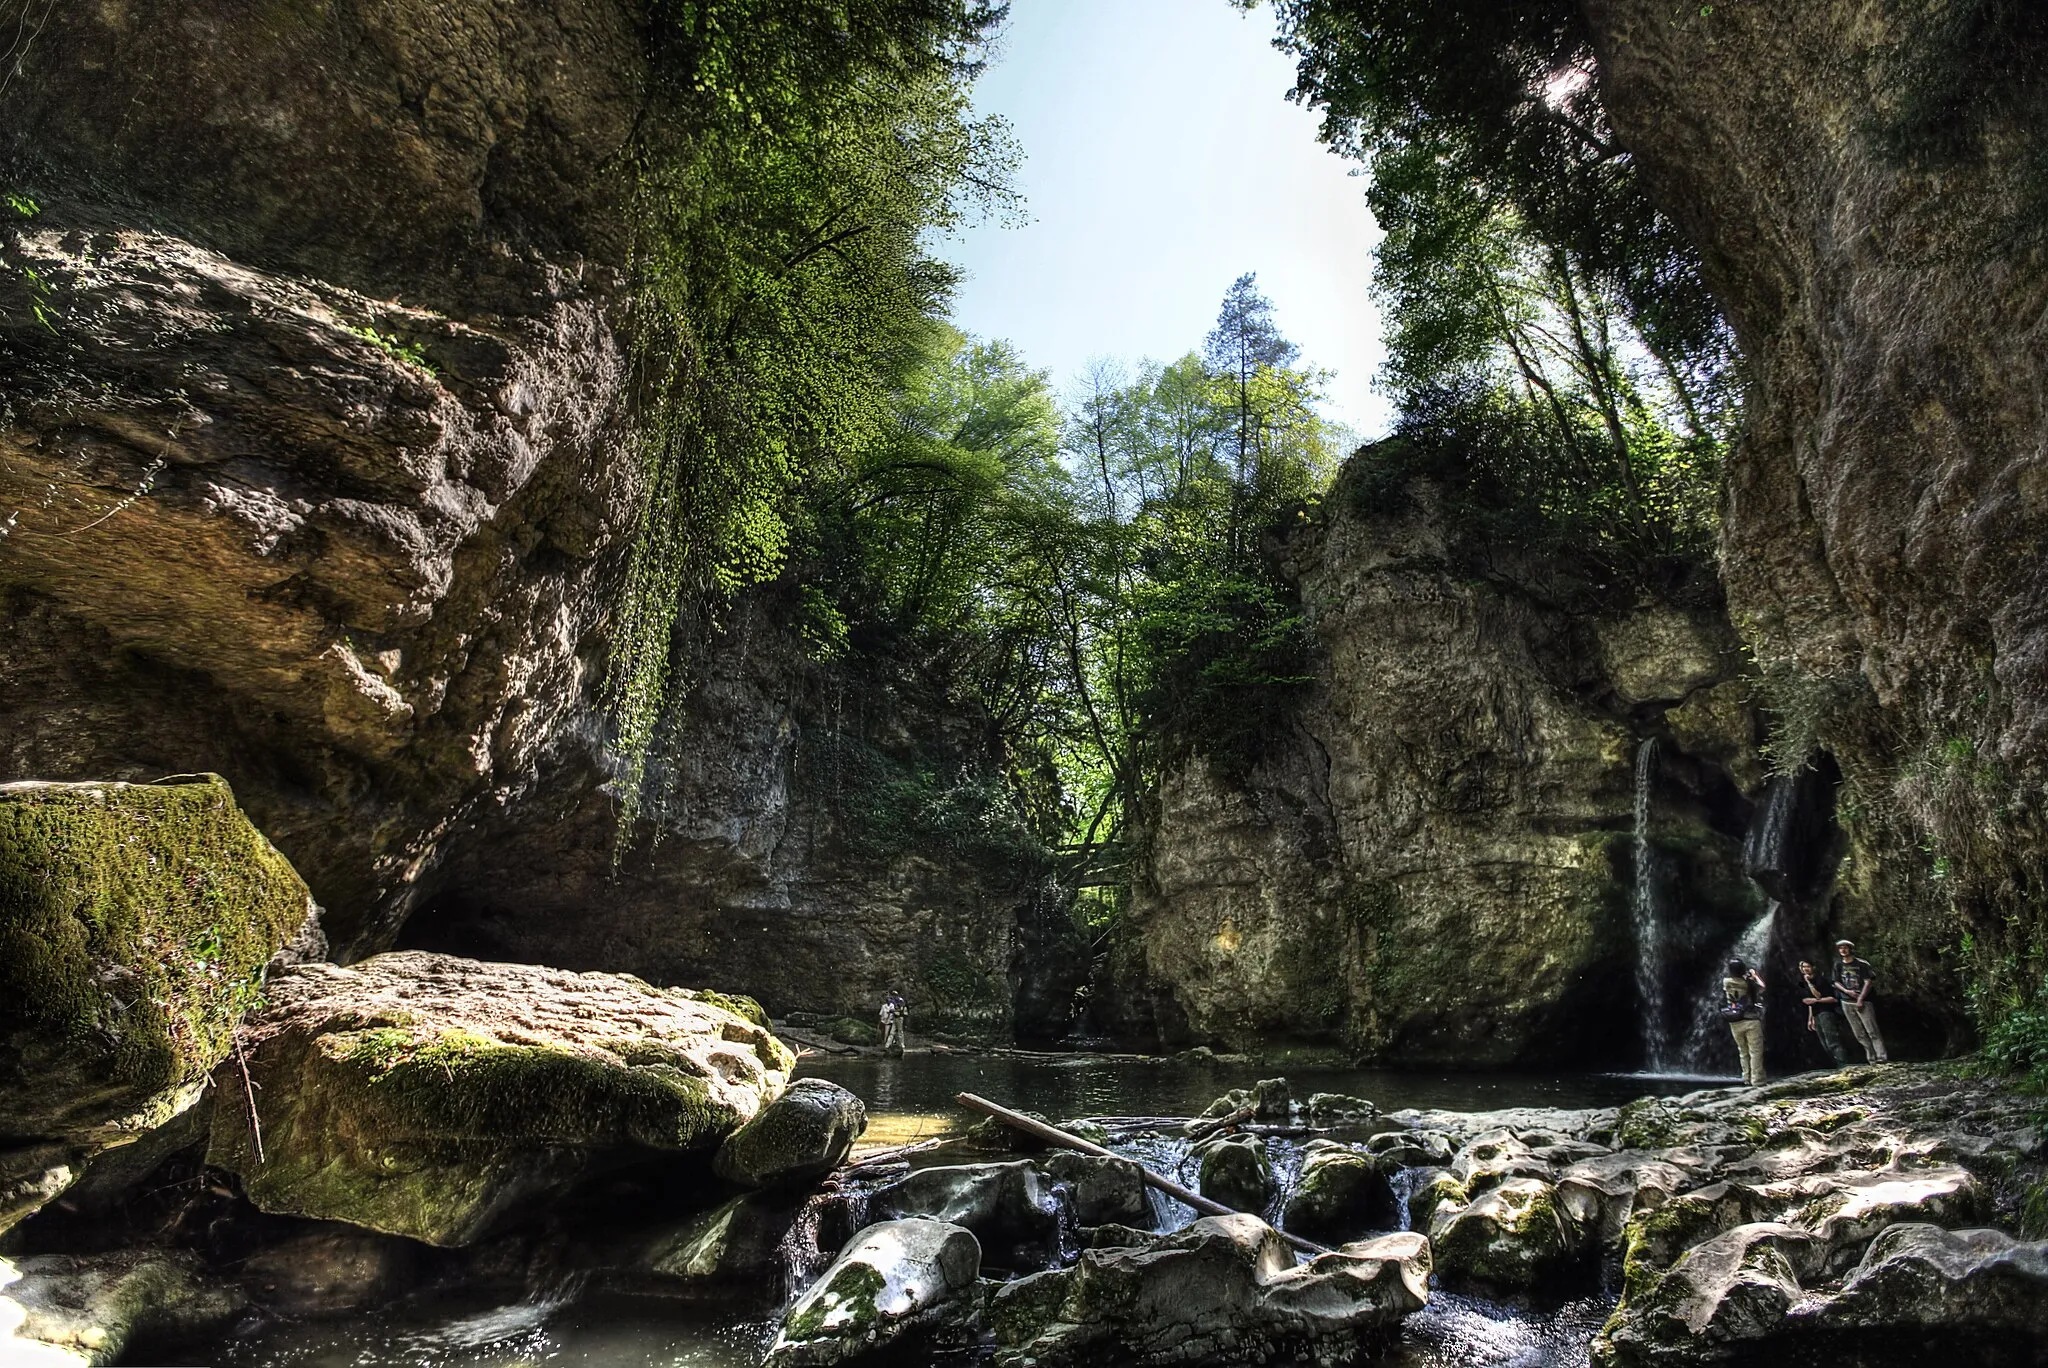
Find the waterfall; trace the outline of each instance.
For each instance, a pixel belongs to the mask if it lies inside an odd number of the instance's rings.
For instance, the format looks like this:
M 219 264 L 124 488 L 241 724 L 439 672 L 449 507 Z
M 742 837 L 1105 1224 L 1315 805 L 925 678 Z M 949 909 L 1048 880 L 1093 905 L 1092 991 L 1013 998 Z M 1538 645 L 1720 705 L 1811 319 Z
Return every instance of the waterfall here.
M 1657 770 L 1657 737 L 1648 737 L 1641 744 L 1636 755 L 1634 806 L 1635 877 L 1632 898 L 1633 925 L 1637 949 L 1636 984 L 1640 1002 L 1644 1070 L 1654 1073 L 1666 1072 L 1669 1066 L 1669 1030 L 1665 986 L 1668 970 L 1666 937 L 1657 905 L 1655 853 L 1649 839 L 1652 794 Z
M 1691 1006 L 1688 1028 L 1676 1060 L 1679 1070 L 1687 1074 L 1724 1075 L 1731 1071 L 1721 1061 L 1733 1056 L 1733 1042 L 1719 1011 L 1724 999 L 1720 984 L 1725 975 L 1725 959 L 1740 958 L 1749 968 L 1761 971 L 1770 943 L 1780 903 L 1772 900 L 1765 912 L 1751 922 L 1724 958 L 1712 965 Z

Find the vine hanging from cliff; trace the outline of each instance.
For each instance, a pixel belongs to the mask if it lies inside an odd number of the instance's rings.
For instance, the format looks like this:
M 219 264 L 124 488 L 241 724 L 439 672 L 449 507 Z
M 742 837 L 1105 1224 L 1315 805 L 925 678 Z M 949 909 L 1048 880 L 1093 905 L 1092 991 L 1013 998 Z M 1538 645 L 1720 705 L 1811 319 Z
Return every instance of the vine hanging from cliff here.
M 656 725 L 672 689 L 673 634 L 680 617 L 777 573 L 805 526 L 803 488 L 883 436 L 897 377 L 917 362 L 954 283 L 954 270 L 924 251 L 924 234 L 951 227 L 970 209 L 1008 206 L 1014 153 L 1001 122 L 972 118 L 966 92 L 1005 8 L 972 0 L 801 0 L 662 0 L 653 12 L 651 97 L 633 157 L 630 324 L 643 487 L 608 675 L 621 767 L 618 790 L 625 821 L 639 812 Z

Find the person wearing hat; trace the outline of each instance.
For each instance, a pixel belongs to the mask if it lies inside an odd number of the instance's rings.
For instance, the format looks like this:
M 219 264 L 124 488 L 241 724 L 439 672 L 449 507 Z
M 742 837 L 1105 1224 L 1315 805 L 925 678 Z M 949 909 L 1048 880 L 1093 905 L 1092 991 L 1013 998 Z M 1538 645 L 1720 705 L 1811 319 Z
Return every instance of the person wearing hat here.
M 1833 969 L 1832 984 L 1838 1003 L 1854 1037 L 1872 1062 L 1888 1062 L 1888 1055 L 1875 1015 L 1874 1003 L 1870 1001 L 1875 975 L 1870 962 L 1856 957 L 1854 942 L 1844 939 L 1835 943 L 1839 958 Z

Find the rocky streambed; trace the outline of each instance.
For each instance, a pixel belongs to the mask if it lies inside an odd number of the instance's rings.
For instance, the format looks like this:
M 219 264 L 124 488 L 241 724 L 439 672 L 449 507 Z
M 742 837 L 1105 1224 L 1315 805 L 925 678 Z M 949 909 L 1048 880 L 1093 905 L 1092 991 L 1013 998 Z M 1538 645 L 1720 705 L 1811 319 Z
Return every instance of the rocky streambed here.
M 1771 1084 L 1632 1098 L 1635 1080 L 1422 1079 L 1397 1074 L 1262 1078 L 1215 1056 L 1165 1063 L 939 1057 L 826 1065 L 841 1079 L 808 1075 L 755 1002 L 714 991 L 415 951 L 325 962 L 304 884 L 236 809 L 224 783 L 202 775 L 172 783 L 0 786 L 0 1363 L 705 1364 L 744 1368 L 970 1361 L 1020 1368 L 1062 1365 L 1461 1364 L 1915 1363 L 1935 1350 L 1978 1364 L 2036 1364 L 2048 1356 L 2048 1244 L 2029 1242 L 2047 1204 L 2041 1104 L 1952 1064 L 1869 1067 Z M 1043 1150 L 993 1120 L 967 1127 L 948 1101 L 963 1073 L 1110 1152 Z M 1149 1168 L 1229 1210 L 1201 1216 L 1147 1184 Z M 872 1135 L 866 1093 L 889 1122 Z

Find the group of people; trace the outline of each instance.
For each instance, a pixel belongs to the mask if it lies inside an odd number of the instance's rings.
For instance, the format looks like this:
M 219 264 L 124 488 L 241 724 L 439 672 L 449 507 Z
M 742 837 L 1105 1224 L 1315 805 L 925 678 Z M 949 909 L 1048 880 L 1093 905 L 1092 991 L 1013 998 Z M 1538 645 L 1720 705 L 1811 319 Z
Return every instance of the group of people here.
M 1843 1022 L 1871 1062 L 1887 1062 L 1888 1055 L 1871 1000 L 1876 975 L 1869 962 L 1856 956 L 1854 942 L 1845 939 L 1836 942 L 1837 960 L 1825 976 L 1809 960 L 1799 962 L 1808 1030 L 1815 1033 L 1829 1056 L 1840 1066 L 1852 1062 L 1842 1035 Z M 1722 985 L 1725 1001 L 1721 1011 L 1735 1040 L 1745 1084 L 1756 1085 L 1764 1082 L 1763 1033 L 1765 986 L 1763 979 L 1740 959 L 1731 959 Z

